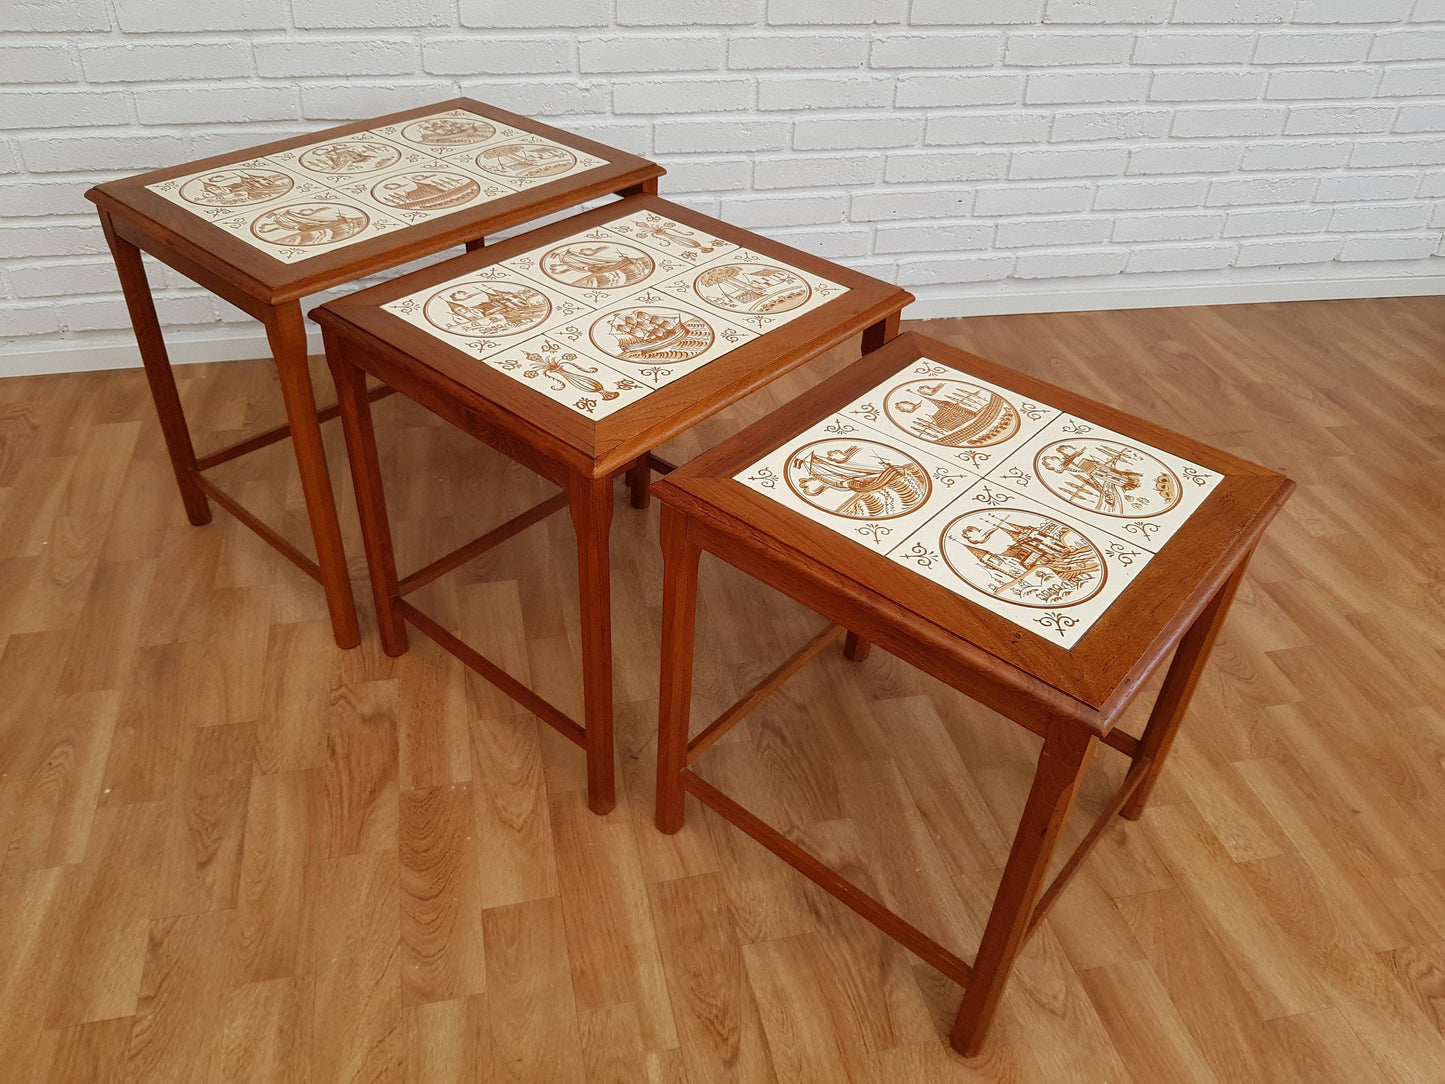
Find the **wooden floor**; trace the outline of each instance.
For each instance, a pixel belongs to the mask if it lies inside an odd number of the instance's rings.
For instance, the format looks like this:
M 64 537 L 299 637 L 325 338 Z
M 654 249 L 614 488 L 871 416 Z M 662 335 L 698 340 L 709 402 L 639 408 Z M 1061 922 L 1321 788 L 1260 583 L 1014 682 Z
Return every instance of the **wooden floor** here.
M 1153 804 L 1138 824 L 1118 821 L 1024 955 L 982 1058 L 966 1063 L 945 1045 L 960 992 L 697 804 L 676 838 L 651 828 L 660 574 L 656 514 L 619 507 L 614 536 L 620 796 L 608 818 L 586 811 L 582 755 L 415 633 L 403 659 L 381 656 L 367 607 L 366 640 L 352 653 L 333 648 L 320 591 L 223 513 L 203 529 L 187 526 L 138 371 L 0 380 L 0 1078 L 21 1081 L 1089 1081 L 1445 1081 L 1445 486 L 1445 298 L 974 319 L 915 326 L 1289 473 L 1301 486 L 1260 549 Z M 1037 754 L 1038 740 L 877 650 L 861 667 L 830 651 L 700 761 L 707 777 L 873 890 L 926 931 L 971 957 Z M 425 604 L 574 714 L 578 709 L 574 543 L 560 516 L 429 588 Z M 402 567 L 411 568 L 545 495 L 547 486 L 393 397 L 376 408 Z M 709 718 L 823 622 L 726 568 L 703 564 L 696 719 Z M 259 362 L 184 368 L 181 387 L 203 451 L 276 419 L 275 375 Z M 297 538 L 306 536 L 299 489 L 284 443 L 221 472 L 226 485 Z M 840 352 L 701 428 L 668 450 L 685 457 L 841 366 Z M 1120 779 L 1123 759 L 1100 752 L 1074 835 Z M 348 479 L 339 473 L 354 579 L 365 588 Z

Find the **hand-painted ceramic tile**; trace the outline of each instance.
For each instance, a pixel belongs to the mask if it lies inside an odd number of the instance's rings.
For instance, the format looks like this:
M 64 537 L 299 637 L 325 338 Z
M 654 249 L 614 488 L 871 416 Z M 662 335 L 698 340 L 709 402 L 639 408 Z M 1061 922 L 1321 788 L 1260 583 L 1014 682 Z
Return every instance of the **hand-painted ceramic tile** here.
M 286 202 L 217 222 L 218 226 L 228 230 L 247 243 L 284 262 L 295 262 L 403 227 L 402 223 L 380 212 L 327 192 L 297 202 Z
M 557 324 L 572 321 L 589 310 L 574 299 L 498 267 L 487 266 L 383 305 L 384 309 L 476 358 L 509 348 Z
M 603 159 L 510 126 L 497 124 L 460 108 L 399 124 L 316 143 L 153 184 L 147 188 L 202 218 L 216 222 L 261 251 L 288 264 L 368 239 L 393 229 L 471 208 L 496 198 L 606 164 Z M 269 220 L 253 212 L 275 209 L 287 211 Z
M 242 164 L 199 173 L 150 186 L 153 191 L 189 211 L 211 220 L 232 217 L 244 211 L 254 210 L 316 194 L 322 194 L 326 191 L 320 183 L 300 173 L 278 167 L 263 158 Z
M 889 552 L 974 481 L 972 476 L 922 452 L 905 448 L 838 414 L 799 434 L 737 475 L 741 479 L 815 522 L 879 552 Z
M 618 371 L 556 339 L 544 335 L 483 358 L 485 363 L 571 409 L 594 419 L 604 418 L 648 393 L 651 389 L 635 377 Z
M 648 211 L 622 217 L 607 224 L 607 228 L 623 237 L 656 251 L 673 256 L 695 266 L 710 262 L 739 250 L 739 246 L 681 224 L 656 213 Z
M 788 322 L 845 292 L 845 288 L 828 280 L 747 249 L 739 249 L 661 285 L 661 290 L 684 301 L 722 315 L 741 325 L 765 331 Z
M 977 474 L 985 476 L 1057 415 L 1058 411 L 975 377 L 967 376 L 925 358 L 880 387 L 870 391 L 844 408 L 843 413 L 911 446 L 921 448 Z
M 1219 483 L 1219 476 L 1193 463 L 959 370 L 924 359 L 855 399 L 822 426 L 792 439 L 734 479 L 877 551 L 1031 631 L 1071 648 Z M 850 512 L 872 515 L 868 531 L 836 526 Z M 922 523 L 906 504 L 924 509 Z
M 623 240 L 605 227 L 599 227 L 572 238 L 505 260 L 501 265 L 595 306 L 604 306 L 639 291 L 673 275 L 689 266 L 676 257 L 663 254 Z

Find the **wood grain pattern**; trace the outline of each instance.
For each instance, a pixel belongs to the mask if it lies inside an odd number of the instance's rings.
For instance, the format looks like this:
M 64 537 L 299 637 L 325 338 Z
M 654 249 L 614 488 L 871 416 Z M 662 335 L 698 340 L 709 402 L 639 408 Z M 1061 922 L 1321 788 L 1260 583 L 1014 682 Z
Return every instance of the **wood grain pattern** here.
M 1418 478 L 1445 446 L 1445 300 L 1421 299 L 988 318 L 913 327 L 1288 473 L 1301 485 L 1257 552 L 1147 811 L 1110 829 L 1025 953 L 981 1058 L 961 1060 L 945 1041 L 959 992 L 694 801 L 676 837 L 652 827 L 662 567 L 658 505 L 637 513 L 618 492 L 612 535 L 618 808 L 602 820 L 587 812 L 578 750 L 484 687 L 422 637 L 398 660 L 381 653 L 368 604 L 361 649 L 337 652 L 321 591 L 225 516 L 204 532 L 186 527 L 143 373 L 133 371 L 0 380 L 0 999 L 0 1075 L 19 1083 L 164 1078 L 175 1063 L 148 1035 L 196 1055 L 188 1081 L 336 1080 L 769 1082 L 793 1065 L 828 1065 L 848 1081 L 1435 1081 L 1445 1060 L 1445 715 L 1445 605 L 1437 588 L 1445 510 Z M 1038 753 L 1038 740 L 877 650 L 859 665 L 830 650 L 711 748 L 699 768 L 818 848 L 926 932 L 963 951 L 977 941 Z M 573 531 L 559 515 L 417 594 L 569 710 L 580 710 Z M 548 487 L 396 396 L 374 408 L 399 558 L 412 568 L 548 496 Z M 794 604 L 707 559 L 700 570 L 695 698 L 699 725 L 719 713 L 821 624 Z M 271 362 L 179 367 L 175 376 L 202 448 L 280 421 Z M 218 469 L 216 475 L 297 539 L 309 533 L 294 462 L 280 445 Z M 851 343 L 699 426 L 662 452 L 681 463 L 857 358 Z M 140 610 L 92 660 L 70 654 L 99 567 L 130 565 Z M 408 935 L 407 894 L 465 882 L 465 862 L 476 867 L 478 901 Z M 615 932 L 577 957 L 572 914 L 610 871 L 606 912 L 586 922 Z M 1122 759 L 1101 750 L 1076 800 L 1081 823 L 1122 776 Z M 406 811 L 420 790 L 456 786 L 474 821 L 448 802 L 443 834 Z M 358 526 L 346 500 L 341 521 L 355 585 L 365 584 Z M 443 963 L 423 974 L 435 1000 L 416 1002 L 412 951 Z M 166 608 L 174 574 L 184 600 L 203 620 Z M 341 473 L 341 433 L 325 432 L 326 454 Z M 195 1013 L 171 1017 L 180 990 L 194 991 Z M 774 1000 L 791 990 L 823 1013 Z M 797 1021 L 808 1033 L 772 1041 Z

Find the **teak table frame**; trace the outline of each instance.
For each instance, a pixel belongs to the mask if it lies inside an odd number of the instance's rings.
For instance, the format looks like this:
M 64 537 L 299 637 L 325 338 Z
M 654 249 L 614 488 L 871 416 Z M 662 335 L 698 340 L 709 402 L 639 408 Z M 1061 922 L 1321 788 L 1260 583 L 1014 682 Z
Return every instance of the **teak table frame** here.
M 199 526 L 211 521 L 209 497 L 323 586 L 338 647 L 356 647 L 360 635 L 319 424 L 338 415 L 336 406 L 318 412 L 307 365 L 307 343 L 300 298 L 459 245 L 479 249 L 488 234 L 603 196 L 654 192 L 663 168 L 649 161 L 467 98 L 458 98 L 98 185 L 85 194 L 96 205 L 115 262 L 180 493 L 190 522 Z M 605 165 L 547 184 L 292 264 L 279 261 L 147 189 L 156 182 L 455 108 L 464 108 L 489 119 L 530 131 L 607 159 Z M 142 250 L 263 323 L 278 373 L 288 423 L 206 455 L 196 455 L 179 397 L 142 258 Z M 314 560 L 251 513 L 204 474 L 207 470 L 288 437 L 292 438 L 316 553 Z
M 625 471 L 634 507 L 645 507 L 652 472 L 666 473 L 673 468 L 652 452 L 657 446 L 791 370 L 862 332 L 865 353 L 896 336 L 900 311 L 913 297 L 899 288 L 650 196 L 637 195 L 324 305 L 311 314 L 321 325 L 337 388 L 384 650 L 394 656 L 405 652 L 407 621 L 586 751 L 589 808 L 603 814 L 614 806 L 609 535 L 613 510 L 613 478 Z M 633 212 L 651 211 L 847 286 L 848 291 L 595 422 L 513 380 L 378 307 L 387 302 Z M 573 720 L 406 600 L 404 596 L 563 507 L 569 508 L 578 543 L 584 723 Z M 396 570 L 366 386 L 368 374 L 562 488 L 563 492 L 402 579 Z
M 1116 813 L 1133 820 L 1141 815 L 1257 541 L 1294 486 L 1280 475 L 939 343 L 909 333 L 655 484 L 652 492 L 661 500 L 665 576 L 656 824 L 665 833 L 683 826 L 686 793 L 694 796 L 965 989 L 950 1040 L 968 1056 L 980 1050 L 1014 960 Z M 979 376 L 1191 460 L 1224 475 L 1218 487 L 1072 651 L 1042 639 L 733 481 L 732 476 L 786 440 L 925 355 L 936 362 Z M 975 959 L 971 965 L 854 885 L 694 772 L 690 765 L 730 727 L 842 634 L 849 628 L 851 657 L 869 640 L 1045 738 L 1036 773 Z M 689 741 L 697 576 L 703 550 L 790 596 L 834 622 Z M 1046 890 L 1042 881 L 1093 750 L 1100 742 L 1126 755 L 1132 763 L 1120 788 Z M 1113 727 L 1120 714 L 1172 650 L 1172 661 L 1144 733 L 1138 739 Z

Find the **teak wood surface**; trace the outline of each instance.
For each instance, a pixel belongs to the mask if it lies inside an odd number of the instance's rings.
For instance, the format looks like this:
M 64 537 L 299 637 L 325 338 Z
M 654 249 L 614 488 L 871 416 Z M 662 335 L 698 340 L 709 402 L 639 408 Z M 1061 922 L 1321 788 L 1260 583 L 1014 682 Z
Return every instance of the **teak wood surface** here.
M 298 136 L 94 186 L 85 195 L 96 204 L 121 283 L 182 499 L 193 525 L 210 522 L 209 497 L 249 526 L 324 587 L 337 644 L 347 649 L 360 642 L 357 621 L 306 360 L 305 328 L 299 298 L 462 244 L 470 251 L 483 245 L 486 235 L 609 194 L 655 191 L 661 167 L 637 157 L 467 98 L 459 98 Z M 410 225 L 391 233 L 291 264 L 276 260 L 211 222 L 147 190 L 155 182 L 454 108 L 464 108 L 495 121 L 534 132 L 607 159 L 604 165 L 466 210 Z M 198 460 L 180 403 L 140 252 L 148 253 L 265 324 L 286 408 L 287 424 Z M 288 435 L 292 438 L 311 523 L 315 560 L 284 540 L 206 477 L 205 468 Z M 329 408 L 320 420 L 336 416 Z
M 353 500 L 338 501 L 365 637 L 358 651 L 336 651 L 321 592 L 238 521 L 192 530 L 177 503 L 164 439 L 139 369 L 0 379 L 0 1066 L 7 1084 L 379 1082 L 429 1084 L 824 1081 L 857 1084 L 1322 1084 L 1434 1084 L 1445 1061 L 1445 601 L 1440 586 L 1445 509 L 1420 475 L 1445 449 L 1445 297 L 968 318 L 904 325 L 1286 472 L 1299 486 L 1259 544 L 1143 817 L 1111 826 L 1029 939 L 980 1058 L 962 1059 L 947 1043 L 959 988 L 704 806 L 670 837 L 653 826 L 662 576 L 658 504 L 635 514 L 618 493 L 612 541 L 618 808 L 592 817 L 579 750 L 422 635 L 397 659 L 379 650 Z M 692 767 L 933 937 L 961 951 L 978 942 L 1038 760 L 1042 740 L 881 649 L 851 664 L 832 638 L 818 657 L 713 744 Z M 557 515 L 407 596 L 570 713 L 580 713 L 574 531 Z M 553 494 L 556 489 L 402 396 L 374 407 L 398 559 L 414 568 Z M 700 568 L 694 710 L 701 726 L 826 624 L 804 606 L 711 557 Z M 271 359 L 178 366 L 175 379 L 198 445 L 218 446 L 282 420 Z M 292 540 L 310 531 L 291 449 L 275 445 L 215 468 L 214 477 Z M 668 443 L 661 454 L 682 463 L 857 360 L 856 340 L 834 349 Z M 1058 852 L 1073 849 L 1124 778 L 1131 761 L 1102 748 L 1082 782 Z M 340 426 L 322 432 L 338 486 L 350 489 Z M 1114 729 L 1140 733 L 1155 695 L 1152 681 Z
M 978 1055 L 1019 952 L 1116 813 L 1137 820 L 1157 779 L 1253 550 L 1295 485 L 1278 473 L 911 332 L 896 338 L 813 390 L 673 472 L 652 489 L 661 502 L 665 572 L 656 823 L 665 834 L 681 830 L 689 792 L 965 988 L 950 1038 L 960 1053 Z M 704 750 L 816 654 L 817 638 L 690 741 L 691 696 L 699 557 L 706 551 L 851 630 L 848 657 L 856 661 L 871 641 L 1045 738 L 1035 775 L 974 962 L 969 965 L 688 767 Z M 734 475 L 791 438 L 926 356 L 965 379 L 973 375 L 1218 472 L 1222 480 L 1071 651 L 1023 629 L 734 480 Z M 1133 765 L 1115 795 L 1047 891 L 1043 879 L 1098 739 L 1129 755 Z M 1172 650 L 1173 658 L 1143 736 L 1112 732 L 1117 718 Z
M 913 297 L 901 289 L 647 194 L 616 202 L 326 304 L 310 314 L 323 326 L 328 358 L 337 386 L 384 650 L 393 657 L 407 651 L 405 624 L 411 622 L 586 751 L 591 809 L 604 814 L 614 805 L 612 629 L 610 590 L 613 477 L 623 472 L 635 507 L 644 508 L 652 469 L 671 469 L 651 454 L 657 446 L 837 345 L 861 333 L 864 350 L 875 348 L 896 334 L 900 311 Z M 766 332 L 596 422 L 569 409 L 379 307 L 388 302 L 640 210 L 651 211 L 847 286 L 848 290 L 798 318 Z M 585 723 L 582 726 L 404 599 L 407 581 L 426 581 L 428 568 L 404 578 L 397 571 L 366 387 L 368 374 L 564 490 L 577 538 Z M 493 539 L 484 537 L 433 563 L 449 569 L 489 548 Z M 534 522 L 544 514 L 540 506 L 514 520 Z M 498 542 L 512 533 L 506 525 L 491 534 Z

